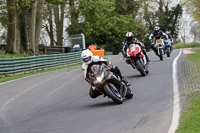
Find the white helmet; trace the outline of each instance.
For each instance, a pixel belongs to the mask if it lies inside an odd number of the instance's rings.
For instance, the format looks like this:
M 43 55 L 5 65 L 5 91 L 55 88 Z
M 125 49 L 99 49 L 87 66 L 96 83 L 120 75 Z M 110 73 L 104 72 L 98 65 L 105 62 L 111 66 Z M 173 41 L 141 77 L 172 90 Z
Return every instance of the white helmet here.
M 154 28 L 155 33 L 156 31 L 157 33 L 160 29 L 160 27 L 156 26 Z
M 83 50 L 81 55 L 81 59 L 82 58 L 84 63 L 88 65 L 89 64 L 92 62 L 93 56 L 92 52 L 88 49 L 84 50 Z

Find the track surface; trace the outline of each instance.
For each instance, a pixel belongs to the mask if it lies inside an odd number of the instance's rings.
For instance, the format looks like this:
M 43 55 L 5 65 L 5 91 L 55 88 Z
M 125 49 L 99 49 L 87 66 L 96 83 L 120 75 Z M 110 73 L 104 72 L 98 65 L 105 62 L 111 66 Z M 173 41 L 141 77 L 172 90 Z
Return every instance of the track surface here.
M 134 93 L 134 97 L 129 100 L 125 100 L 123 104 L 119 105 L 115 104 L 112 100 L 100 96 L 95 99 L 91 99 L 88 94 L 89 86 L 84 79 L 81 67 L 66 69 L 40 74 L 17 80 L 1 84 L 0 85 L 0 133 L 167 133 L 170 127 L 172 119 L 173 100 L 172 64 L 174 59 L 178 54 L 180 50 L 174 50 L 169 58 L 165 56 L 163 61 L 160 61 L 158 57 L 152 52 L 148 53 L 151 61 L 149 67 L 149 74 L 143 78 L 138 71 L 132 69 L 130 65 L 126 64 L 121 55 L 113 56 L 108 56 L 113 64 L 119 67 L 123 74 L 132 85 L 131 88 Z

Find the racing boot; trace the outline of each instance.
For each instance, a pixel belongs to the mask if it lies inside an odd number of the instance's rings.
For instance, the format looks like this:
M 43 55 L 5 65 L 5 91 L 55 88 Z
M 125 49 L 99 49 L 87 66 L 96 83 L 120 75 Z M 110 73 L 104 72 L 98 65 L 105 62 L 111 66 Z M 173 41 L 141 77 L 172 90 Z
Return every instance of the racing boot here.
M 147 62 L 147 63 L 151 61 L 150 60 L 146 52 L 146 49 L 143 49 L 142 51 L 144 54 L 146 58 Z
M 121 82 L 124 82 L 127 87 L 131 86 L 130 82 L 129 84 L 128 81 L 124 78 L 120 79 L 123 81 Z
M 95 88 L 96 87 L 91 87 L 89 93 L 89 94 L 91 98 L 95 98 L 99 96 L 100 95 L 102 94 L 98 92 Z

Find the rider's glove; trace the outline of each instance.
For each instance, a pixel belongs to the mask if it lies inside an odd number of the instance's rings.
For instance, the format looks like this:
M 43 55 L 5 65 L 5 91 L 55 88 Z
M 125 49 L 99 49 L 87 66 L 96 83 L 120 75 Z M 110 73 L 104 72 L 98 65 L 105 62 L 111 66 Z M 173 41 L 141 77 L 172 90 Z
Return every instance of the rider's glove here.
M 145 53 L 146 53 L 146 49 L 142 49 L 142 52 Z
M 127 54 L 124 54 L 124 58 L 128 57 L 127 56 Z
M 106 69 L 111 69 L 113 67 L 111 66 L 106 66 Z

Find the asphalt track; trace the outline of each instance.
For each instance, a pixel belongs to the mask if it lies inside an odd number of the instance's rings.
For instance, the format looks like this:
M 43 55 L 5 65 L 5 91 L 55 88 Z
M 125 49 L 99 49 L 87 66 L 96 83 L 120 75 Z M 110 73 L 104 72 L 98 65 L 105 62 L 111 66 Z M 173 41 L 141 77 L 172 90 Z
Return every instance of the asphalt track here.
M 173 89 L 172 68 L 173 60 L 179 55 L 179 50 L 174 50 L 169 58 L 165 56 L 163 61 L 160 61 L 158 57 L 152 52 L 148 53 L 151 61 L 149 67 L 149 74 L 143 78 L 138 71 L 132 69 L 130 65 L 126 64 L 121 55 L 113 56 L 108 56 L 113 64 L 119 67 L 123 74 L 131 84 L 131 88 L 134 94 L 133 98 L 129 100 L 125 100 L 123 104 L 119 105 L 115 104 L 112 100 L 100 96 L 95 99 L 91 99 L 88 94 L 89 86 L 85 81 L 80 67 L 60 70 L 36 75 L 1 84 L 0 85 L 0 133 L 167 133 L 172 123 L 174 94 Z M 182 89 L 181 82 L 179 82 L 180 94 L 181 98 L 185 95 Z M 177 67 L 179 67 L 182 58 L 178 58 Z M 178 69 L 178 78 L 180 78 L 180 69 Z

